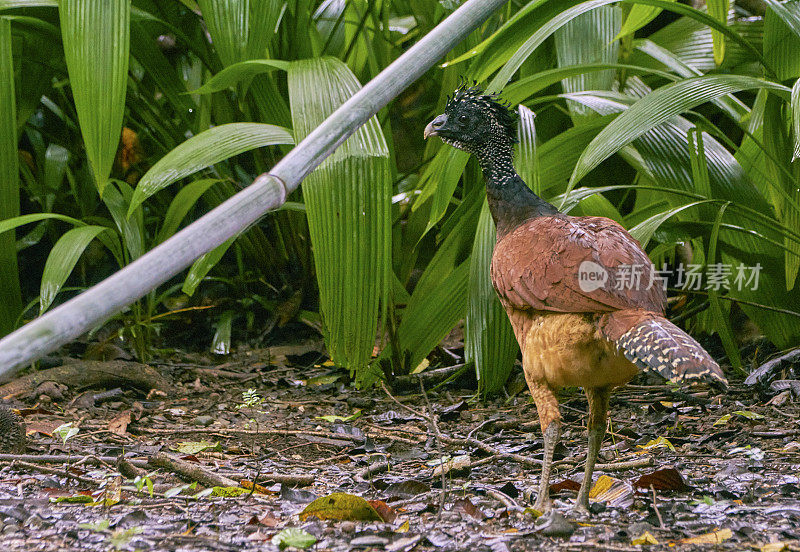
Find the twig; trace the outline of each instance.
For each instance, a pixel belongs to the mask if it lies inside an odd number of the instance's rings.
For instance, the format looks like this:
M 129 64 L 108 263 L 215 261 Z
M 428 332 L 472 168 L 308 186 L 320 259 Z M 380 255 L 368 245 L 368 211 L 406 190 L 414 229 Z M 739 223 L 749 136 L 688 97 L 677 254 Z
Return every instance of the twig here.
M 263 481 L 271 481 L 275 483 L 280 483 L 286 485 L 290 485 L 307 486 L 311 485 L 316 481 L 316 477 L 311 475 L 287 474 L 267 473 L 269 474 L 262 474 L 258 477 Z
M 650 486 L 652 493 L 653 508 L 656 514 L 657 518 L 659 522 L 659 529 L 664 529 L 666 528 L 664 524 L 663 519 L 657 504 L 657 499 L 655 489 L 653 485 Z
M 409 504 L 413 504 L 422 502 L 428 495 L 432 494 L 432 491 L 426 491 L 428 492 L 421 493 L 410 498 L 400 500 L 396 501 L 388 502 L 388 506 L 389 505 L 394 508 L 398 508 Z
M 639 459 L 605 464 L 595 464 L 595 470 L 610 471 L 621 471 L 651 466 L 654 465 L 654 459 L 651 457 L 648 457 Z
M 754 431 L 750 433 L 751 436 L 763 438 L 779 438 L 796 435 L 800 434 L 800 430 L 795 429 L 793 430 L 771 431 Z
M 524 510 L 513 498 L 499 490 L 484 485 L 474 484 L 472 486 L 478 489 L 483 490 L 486 494 L 499 501 L 509 510 L 516 511 L 522 511 Z
M 357 472 L 356 476 L 362 480 L 367 481 L 371 480 L 372 476 L 376 475 L 385 471 L 389 471 L 389 463 L 387 458 L 382 461 L 373 462 L 369 465 L 358 472 Z
M 12 467 L 19 467 L 26 468 L 30 470 L 53 475 L 62 476 L 87 484 L 94 485 L 99 485 L 99 481 L 73 474 L 68 471 L 58 468 L 54 468 L 19 460 L 12 463 Z
M 490 420 L 486 420 L 480 424 L 468 433 L 467 438 L 472 438 L 474 434 L 486 425 L 490 423 L 497 421 L 493 419 L 488 419 Z
M 420 389 L 425 401 L 427 410 L 431 426 L 435 434 L 435 442 L 440 459 L 444 459 L 444 452 L 442 444 L 442 435 L 438 427 L 437 421 L 427 394 L 425 390 L 423 380 L 419 380 Z M 442 487 L 442 492 L 440 498 L 439 510 L 436 516 L 441 516 L 444 509 L 447 493 L 446 483 L 447 483 L 444 465 L 440 471 Z
M 381 385 L 384 391 L 391 400 L 403 409 L 416 416 L 424 419 L 430 422 L 430 420 L 428 416 L 418 411 L 413 408 L 406 405 L 401 402 L 395 397 L 391 393 L 386 386 L 384 382 L 381 382 Z
M 260 428 L 259 430 L 251 430 L 231 428 L 178 428 L 162 429 L 138 427 L 129 427 L 129 432 L 133 434 L 140 433 L 162 434 L 166 435 L 185 434 L 216 434 L 226 437 L 230 435 L 261 435 L 266 436 L 270 435 L 283 436 L 312 436 L 351 441 L 357 443 L 362 443 L 364 439 L 353 435 L 328 431 L 310 430 L 299 430 Z M 369 435 L 365 433 L 367 437 L 378 438 L 410 444 L 418 444 L 418 442 L 391 435 Z

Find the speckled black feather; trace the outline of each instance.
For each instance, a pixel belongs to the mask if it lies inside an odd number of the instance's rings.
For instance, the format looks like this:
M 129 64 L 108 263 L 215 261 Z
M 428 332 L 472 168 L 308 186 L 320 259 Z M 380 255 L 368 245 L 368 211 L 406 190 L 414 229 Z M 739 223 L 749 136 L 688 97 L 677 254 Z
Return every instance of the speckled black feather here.
M 447 100 L 444 113 L 447 117 L 447 122 L 437 133 L 445 143 L 474 154 L 480 165 L 486 179 L 487 197 L 491 213 L 496 225 L 499 237 L 526 221 L 539 216 L 556 214 L 559 210 L 533 193 L 517 173 L 513 161 L 513 144 L 517 142 L 517 120 L 514 112 L 507 103 L 502 102 L 497 94 L 487 94 L 479 86 L 462 83 Z
M 643 370 L 653 372 L 672 382 L 682 382 L 694 380 L 705 380 L 723 387 L 727 386 L 727 382 L 720 367 L 701 345 L 682 330 L 664 318 L 658 317 L 645 320 L 636 325 L 618 339 L 616 343 L 627 359 Z
M 491 114 L 498 123 L 504 129 L 512 144 L 517 142 L 517 118 L 509 103 L 502 101 L 499 94 L 488 94 L 473 81 L 472 87 L 466 82 L 462 82 L 460 86 L 455 90 L 453 94 L 448 96 L 445 108 L 445 112 L 457 109 L 458 104 L 462 102 L 468 102 L 481 107 Z

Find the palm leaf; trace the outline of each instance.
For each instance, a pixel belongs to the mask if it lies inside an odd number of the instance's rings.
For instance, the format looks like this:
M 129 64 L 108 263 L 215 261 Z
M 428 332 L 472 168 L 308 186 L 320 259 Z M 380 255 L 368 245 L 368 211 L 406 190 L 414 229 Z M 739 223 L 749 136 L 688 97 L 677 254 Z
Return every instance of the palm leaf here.
M 173 235 L 178 229 L 182 221 L 195 205 L 199 199 L 210 187 L 219 182 L 219 179 L 201 179 L 190 183 L 180 189 L 170 203 L 156 238 L 156 243 L 160 243 Z
M 558 67 L 565 67 L 588 63 L 614 63 L 618 60 L 619 44 L 614 38 L 618 33 L 621 25 L 621 8 L 617 6 L 602 6 L 587 13 L 584 13 L 568 22 L 554 33 Z M 563 90 L 568 93 L 589 90 L 611 90 L 616 75 L 612 69 L 602 71 L 586 73 L 566 78 L 562 82 Z M 595 113 L 579 103 L 567 102 L 574 121 L 578 121 Z
M 484 394 L 493 394 L 500 390 L 507 380 L 519 350 L 514 334 L 507 315 L 499 301 L 490 279 L 490 265 L 495 242 L 495 228 L 488 206 L 485 201 L 480 216 L 470 259 L 469 286 L 470 291 L 468 300 L 465 333 L 465 359 L 475 365 L 480 391 Z
M 59 11 L 65 55 L 73 95 L 88 158 L 92 168 L 96 186 L 101 196 L 111 170 L 119 142 L 125 103 L 129 56 L 129 38 L 130 0 L 62 0 L 59 5 Z
M 441 341 L 465 315 L 469 293 L 470 261 L 464 261 L 442 280 L 429 294 L 414 294 L 403 312 L 403 317 L 398 328 L 399 349 L 410 352 L 410 364 L 412 368 L 418 365 L 426 355 L 438 345 Z
M 128 213 L 129 217 L 136 208 L 150 196 L 179 179 L 233 156 L 249 150 L 270 145 L 295 143 L 289 129 L 268 124 L 256 123 L 230 123 L 211 128 L 187 140 L 172 150 L 155 164 L 140 180 L 134 193 Z
M 266 59 L 257 59 L 238 62 L 227 67 L 215 75 L 199 88 L 191 93 L 196 94 L 206 94 L 221 91 L 237 84 L 241 81 L 246 81 L 258 75 L 274 71 L 275 69 L 288 70 L 290 63 L 285 61 Z
M 800 79 L 799 77 L 792 88 L 791 99 L 791 107 L 792 129 L 794 140 L 794 145 L 792 161 L 794 161 L 800 158 Z
M 0 16 L 0 222 L 18 216 L 20 203 L 17 158 L 17 132 L 11 33 L 11 27 L 8 19 Z M 0 337 L 14 329 L 15 323 L 22 309 L 22 303 L 17 262 L 16 240 L 13 232 L 0 233 L 0 280 L 3 284 L 0 288 Z
M 730 0 L 707 0 L 708 15 L 713 17 L 723 25 L 727 25 L 728 14 L 730 7 Z M 722 64 L 725 54 L 725 38 L 723 34 L 717 30 L 712 30 L 713 52 L 715 62 L 718 66 Z
M 634 5 L 630 10 L 625 19 L 621 29 L 615 38 L 617 40 L 627 35 L 634 33 L 646 25 L 658 16 L 662 12 L 661 8 L 643 5 Z
M 90 242 L 100 234 L 111 229 L 104 226 L 87 225 L 71 229 L 59 238 L 48 256 L 44 269 L 40 289 L 40 315 L 46 311 L 52 303 L 55 297 L 72 272 L 78 260 Z
M 199 0 L 200 8 L 218 54 L 226 66 L 245 60 L 265 57 L 267 45 L 274 32 L 275 26 L 281 7 L 281 3 L 273 0 L 203 0 Z
M 224 255 L 236 239 L 236 236 L 227 240 L 195 261 L 190 268 L 182 286 L 182 292 L 187 295 L 192 296 L 199 285 L 212 268 L 218 264 Z
M 800 8 L 795 2 L 782 3 L 776 0 L 764 0 L 775 14 L 793 31 L 796 36 L 800 37 Z
M 325 328 L 326 345 L 334 361 L 358 372 L 369 363 L 376 336 L 379 306 L 386 305 L 391 265 L 390 254 L 390 228 L 391 180 L 389 168 L 389 152 L 377 118 L 373 117 L 345 142 L 310 175 L 306 178 L 303 189 L 319 287 L 321 311 Z M 360 88 L 357 79 L 341 61 L 331 58 L 293 62 L 288 73 L 290 101 L 295 137 L 298 142 L 303 138 Z
M 668 121 L 673 117 L 696 106 L 711 100 L 718 96 L 748 89 L 761 88 L 782 93 L 791 92 L 788 88 L 773 82 L 741 75 L 709 75 L 684 80 L 658 89 L 638 101 L 601 131 L 581 155 L 570 179 L 570 189 L 591 170 L 625 145 L 660 124 Z

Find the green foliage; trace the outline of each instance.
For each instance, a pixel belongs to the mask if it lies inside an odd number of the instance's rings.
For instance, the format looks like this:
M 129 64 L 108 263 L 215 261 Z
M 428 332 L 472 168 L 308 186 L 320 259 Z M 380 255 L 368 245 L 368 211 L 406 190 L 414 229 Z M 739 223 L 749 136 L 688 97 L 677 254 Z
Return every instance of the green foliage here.
M 769 1 L 764 19 L 731 13 L 729 0 L 709 0 L 707 12 L 670 0 L 537 0 L 502 10 L 337 150 L 289 200 L 288 207 L 265 216 L 262 222 L 197 260 L 185 276 L 150 294 L 114 320 L 111 335 L 129 338 L 141 358 L 155 345 L 159 317 L 211 306 L 206 343 L 224 355 L 237 339 L 262 339 L 275 324 L 301 320 L 322 330 L 333 361 L 353 370 L 361 383 L 415 369 L 463 319 L 466 359 L 476 366 L 482 393 L 500 390 L 519 351 L 487 276 L 494 235 L 479 169 L 466 154 L 421 137 L 423 127 L 441 109 L 460 76 L 477 81 L 520 107 L 519 172 L 538 194 L 573 214 L 608 216 L 621 222 L 648 248 L 656 265 L 674 260 L 677 243 L 689 248 L 697 265 L 762 266 L 757 287 L 686 290 L 689 329 L 718 334 L 733 366 L 740 366 L 731 315 L 734 302 L 779 349 L 800 343 L 800 285 L 800 2 Z M 0 276 L 0 334 L 8 332 L 39 303 L 40 313 L 59 302 L 67 289 L 85 289 L 179 232 L 181 227 L 248 185 L 354 93 L 450 13 L 450 7 L 435 0 L 371 2 L 200 0 L 195 3 L 148 0 L 76 0 L 29 2 L 0 0 Z
M 59 17 L 64 50 L 73 96 L 88 159 L 91 165 L 98 191 L 102 195 L 117 149 L 125 104 L 129 58 L 130 0 L 62 0 L 59 4 Z
M 0 221 L 19 215 L 19 185 L 17 159 L 17 130 L 15 92 L 13 74 L 11 25 L 7 18 L 0 16 Z M 0 280 L 3 284 L 0 288 L 0 336 L 14 329 L 16 320 L 22 309 L 22 303 L 17 262 L 15 237 L 13 232 L 0 234 Z

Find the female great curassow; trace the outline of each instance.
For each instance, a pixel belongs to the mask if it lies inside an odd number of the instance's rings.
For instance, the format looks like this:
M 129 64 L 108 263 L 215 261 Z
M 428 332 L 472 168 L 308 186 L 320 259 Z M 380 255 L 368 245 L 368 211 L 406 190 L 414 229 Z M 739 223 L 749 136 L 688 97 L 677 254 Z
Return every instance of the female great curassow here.
M 723 386 L 727 383 L 719 366 L 695 340 L 664 318 L 665 294 L 662 286 L 653 280 L 650 260 L 637 241 L 617 223 L 604 217 L 575 217 L 564 214 L 532 192 L 515 171 L 513 163 L 513 144 L 516 140 L 516 121 L 506 106 L 482 91 L 462 84 L 448 100 L 444 112 L 428 124 L 423 136 L 439 136 L 445 143 L 476 155 L 486 179 L 487 198 L 497 232 L 491 267 L 491 281 L 509 317 L 522 352 L 525 377 L 537 407 L 544 438 L 544 458 L 535 509 L 542 511 L 550 510 L 549 479 L 554 448 L 560 438 L 561 420 L 555 389 L 564 386 L 583 386 L 589 403 L 588 433 L 589 443 L 584 477 L 577 499 L 576 510 L 586 513 L 594 466 L 605 432 L 610 390 L 629 381 L 640 369 L 655 372 L 671 381 L 705 379 Z M 646 276 L 628 286 L 624 274 L 637 270 Z

